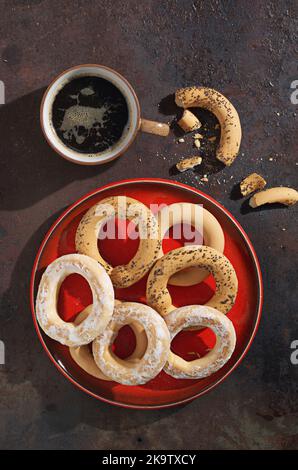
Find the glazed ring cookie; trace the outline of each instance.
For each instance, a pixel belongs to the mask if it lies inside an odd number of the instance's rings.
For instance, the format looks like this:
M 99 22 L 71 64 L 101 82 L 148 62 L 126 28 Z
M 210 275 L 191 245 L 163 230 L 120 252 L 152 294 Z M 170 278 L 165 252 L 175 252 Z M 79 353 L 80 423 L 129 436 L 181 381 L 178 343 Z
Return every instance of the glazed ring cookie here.
M 89 343 L 104 330 L 112 317 L 114 305 L 114 293 L 112 284 L 108 275 L 102 266 L 93 259 L 87 256 L 78 254 L 68 254 L 57 259 L 50 264 L 42 276 L 39 286 L 36 302 L 36 316 L 40 326 L 46 334 L 56 341 L 69 346 L 77 346 Z M 56 303 L 60 286 L 66 277 L 75 273 L 79 274 L 87 280 L 91 289 L 93 297 L 93 304 L 89 315 L 80 325 L 76 326 L 72 323 L 63 321 L 58 314 Z
M 83 217 L 78 227 L 76 234 L 76 248 L 78 252 L 90 256 L 98 261 L 106 270 L 110 276 L 114 286 L 120 288 L 129 287 L 143 277 L 149 270 L 157 259 L 160 248 L 160 241 L 158 238 L 158 228 L 157 221 L 150 209 L 140 202 L 134 199 L 124 196 L 116 196 L 112 197 L 108 197 L 92 207 L 88 211 Z M 136 223 L 138 227 L 139 241 L 139 246 L 137 252 L 128 264 L 113 267 L 106 262 L 99 253 L 97 244 L 98 236 L 102 227 L 110 220 L 115 217 L 122 219 L 128 219 Z
M 166 373 L 178 379 L 200 379 L 209 376 L 219 370 L 230 358 L 235 348 L 236 340 L 236 333 L 232 322 L 224 315 L 216 309 L 206 306 L 193 305 L 195 306 L 187 306 L 179 308 L 171 312 L 166 318 L 166 322 L 168 326 L 172 340 L 182 329 L 195 328 L 209 328 L 216 334 L 216 343 L 214 348 L 203 357 L 192 361 L 187 361 L 178 356 L 171 351 L 164 369 Z
M 124 302 L 115 306 L 113 317 L 108 326 L 102 334 L 93 341 L 93 353 L 96 364 L 103 372 L 113 380 L 119 383 L 127 385 L 136 385 L 146 383 L 157 375 L 163 368 L 168 357 L 170 349 L 170 335 L 165 322 L 153 309 L 146 305 L 133 302 Z M 122 360 L 113 354 L 111 350 L 111 346 L 120 328 L 125 325 L 129 324 L 137 322 L 144 328 L 147 338 L 147 347 L 145 353 L 141 359 Z
M 187 224 L 193 227 L 200 233 L 203 231 L 204 244 L 213 248 L 222 253 L 224 249 L 225 240 L 223 231 L 220 224 L 214 216 L 200 205 L 189 203 L 176 203 L 165 207 L 160 210 L 157 215 L 159 224 L 160 238 L 163 239 L 169 228 L 177 224 Z M 208 271 L 195 267 L 188 268 L 175 274 L 169 279 L 168 283 L 172 285 L 181 286 L 190 286 L 201 282 L 209 275 Z M 160 257 L 164 255 L 163 251 L 161 246 Z
M 234 268 L 228 259 L 222 254 L 210 247 L 198 245 L 189 245 L 171 251 L 157 261 L 150 273 L 147 282 L 147 301 L 150 306 L 156 310 L 163 316 L 175 309 L 169 292 L 167 288 L 167 283 L 169 278 L 178 271 L 188 267 L 197 266 L 208 270 L 214 277 L 216 284 L 216 290 L 214 296 L 205 304 L 211 307 L 215 308 L 221 312 L 226 314 L 232 307 L 235 301 L 238 285 L 237 277 Z
M 90 345 L 81 345 L 83 346 L 71 347 L 68 349 L 72 358 L 77 364 L 80 367 L 90 375 L 101 380 L 110 381 L 111 379 L 104 374 L 97 366 L 94 360 L 94 358 L 89 346 Z M 133 352 L 126 360 L 140 359 L 144 354 L 146 350 L 147 346 L 147 338 L 146 334 L 144 330 L 139 323 L 132 323 L 130 326 L 134 332 L 136 340 L 136 344 L 135 348 Z M 92 308 L 92 305 L 90 305 L 79 314 L 74 321 L 74 324 L 78 325 L 88 316 Z
M 194 86 L 180 89 L 176 91 L 175 100 L 177 106 L 184 108 L 200 107 L 208 110 L 216 116 L 220 124 L 221 130 L 221 134 L 219 146 L 216 153 L 216 158 L 228 166 L 232 164 L 238 154 L 240 146 L 242 133 L 239 116 L 235 108 L 229 100 L 223 95 L 214 89 L 203 87 L 196 87 Z

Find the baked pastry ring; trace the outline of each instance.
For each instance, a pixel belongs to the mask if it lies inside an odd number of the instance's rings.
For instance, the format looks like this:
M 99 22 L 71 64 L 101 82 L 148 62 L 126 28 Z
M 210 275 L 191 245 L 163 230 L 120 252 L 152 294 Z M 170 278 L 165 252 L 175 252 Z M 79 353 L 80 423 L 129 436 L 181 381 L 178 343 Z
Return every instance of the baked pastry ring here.
M 110 278 L 102 266 L 93 259 L 87 256 L 79 254 L 68 254 L 57 259 L 50 264 L 42 276 L 39 286 L 36 302 L 36 316 L 40 326 L 48 336 L 57 341 L 68 346 L 77 346 L 89 343 L 104 330 L 112 317 L 114 306 L 114 291 Z M 69 275 L 75 273 L 79 274 L 87 280 L 91 289 L 93 297 L 93 304 L 90 313 L 82 323 L 77 326 L 73 323 L 63 321 L 60 317 L 57 310 L 57 301 L 59 289 L 64 279 Z
M 136 385 L 146 383 L 157 375 L 163 368 L 168 357 L 170 349 L 170 336 L 169 331 L 165 322 L 153 309 L 146 305 L 133 302 L 121 302 L 115 306 L 113 317 L 105 331 L 93 341 L 93 353 L 96 364 L 103 372 L 113 380 L 119 383 L 127 385 Z M 135 359 L 123 360 L 114 355 L 111 349 L 111 346 L 120 328 L 125 325 L 129 324 L 137 322 L 144 328 L 147 338 L 147 347 L 145 353 L 141 359 Z
M 289 206 L 293 205 L 298 202 L 298 193 L 295 189 L 287 187 L 274 187 L 256 193 L 250 198 L 249 203 L 250 207 L 255 208 L 268 203 L 280 203 Z
M 172 303 L 171 297 L 167 287 L 167 283 L 169 278 L 178 271 L 188 267 L 197 266 L 208 270 L 214 277 L 216 284 L 216 290 L 214 295 L 205 305 L 215 308 L 221 312 L 227 314 L 232 307 L 235 301 L 238 287 L 238 283 L 236 273 L 231 263 L 225 256 L 214 249 L 206 246 L 196 245 L 189 245 L 171 251 L 158 260 L 150 272 L 147 282 L 147 287 L 146 292 L 148 304 L 163 316 L 165 316 L 176 308 Z
M 175 203 L 171 205 L 163 207 L 157 214 L 159 225 L 159 230 L 161 241 L 169 229 L 175 225 L 184 223 L 192 226 L 200 233 L 203 231 L 204 244 L 213 248 L 222 253 L 224 249 L 225 240 L 223 231 L 220 224 L 214 216 L 200 205 L 189 203 Z M 169 285 L 184 286 L 191 286 L 201 282 L 210 274 L 207 270 L 196 267 L 191 267 L 175 273 L 168 281 Z M 161 245 L 160 256 L 161 258 L 164 254 L 163 250 Z
M 168 326 L 172 340 L 181 330 L 195 327 L 195 329 L 208 327 L 216 334 L 216 343 L 213 349 L 207 353 L 204 357 L 191 361 L 187 361 L 178 356 L 171 351 L 163 371 L 178 379 L 200 379 L 209 376 L 219 370 L 230 358 L 235 348 L 236 340 L 236 334 L 233 324 L 227 317 L 217 310 L 207 306 L 194 305 L 179 308 L 171 312 L 166 318 L 166 322 Z
M 110 381 L 111 379 L 104 374 L 98 367 L 95 362 L 93 355 L 90 349 L 89 345 L 81 345 L 83 346 L 70 347 L 69 351 L 72 358 L 77 365 L 90 375 L 101 380 Z M 146 350 L 147 346 L 147 338 L 146 334 L 144 330 L 139 323 L 132 323 L 130 326 L 134 332 L 136 340 L 136 344 L 135 348 L 133 352 L 126 360 L 140 359 L 144 354 Z M 92 308 L 92 304 L 83 310 L 74 320 L 74 324 L 78 325 L 88 316 Z M 115 304 L 120 301 L 115 300 Z
M 89 209 L 82 219 L 78 227 L 76 234 L 76 248 L 79 253 L 85 254 L 97 260 L 105 269 L 110 276 L 114 287 L 121 288 L 129 287 L 140 279 L 147 273 L 154 263 L 158 256 L 161 242 L 158 238 L 158 228 L 157 221 L 150 209 L 140 202 L 132 198 L 124 196 L 114 196 L 106 198 Z M 135 222 L 138 227 L 139 239 L 139 245 L 136 255 L 125 265 L 121 265 L 114 267 L 110 265 L 103 259 L 98 250 L 97 240 L 101 227 L 114 217 L 121 219 L 128 219 Z
M 205 87 L 198 87 L 195 86 L 179 89 L 175 92 L 175 101 L 178 106 L 184 108 L 200 107 L 208 110 L 216 116 L 220 124 L 221 132 L 220 142 L 216 154 L 216 158 L 228 166 L 232 164 L 238 154 L 240 146 L 242 134 L 240 120 L 237 111 L 230 101 L 225 96 L 213 89 Z

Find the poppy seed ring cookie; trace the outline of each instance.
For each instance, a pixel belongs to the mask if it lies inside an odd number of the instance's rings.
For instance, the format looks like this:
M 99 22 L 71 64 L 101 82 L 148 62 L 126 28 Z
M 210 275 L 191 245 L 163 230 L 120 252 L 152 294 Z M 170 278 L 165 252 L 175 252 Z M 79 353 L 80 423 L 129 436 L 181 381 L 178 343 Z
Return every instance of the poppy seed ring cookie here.
M 76 234 L 76 248 L 79 253 L 85 254 L 95 259 L 104 267 L 111 278 L 113 285 L 118 288 L 122 288 L 129 287 L 143 277 L 150 269 L 158 257 L 161 243 L 158 236 L 158 225 L 155 217 L 149 208 L 140 202 L 132 198 L 124 196 L 115 196 L 106 198 L 90 208 L 83 217 L 78 227 Z M 121 265 L 114 267 L 107 263 L 102 257 L 99 252 L 97 243 L 99 234 L 103 226 L 115 217 L 123 220 L 127 219 L 134 222 L 138 228 L 139 244 L 138 249 L 134 257 L 125 265 Z
M 163 316 L 165 316 L 176 308 L 172 303 L 171 296 L 167 288 L 168 279 L 174 274 L 179 271 L 186 268 L 195 266 L 206 269 L 213 275 L 216 283 L 216 289 L 214 295 L 205 305 L 215 308 L 225 314 L 229 312 L 235 301 L 238 287 L 238 283 L 236 273 L 231 263 L 225 256 L 214 249 L 206 246 L 198 245 L 189 245 L 171 251 L 157 261 L 148 276 L 146 292 L 148 304 Z
M 236 333 L 232 322 L 224 315 L 216 309 L 206 306 L 195 305 L 193 306 L 187 306 L 179 308 L 171 312 L 166 318 L 166 322 L 168 326 L 172 340 L 182 329 L 195 328 L 209 328 L 216 334 L 216 343 L 213 349 L 201 358 L 196 359 L 192 361 L 186 361 L 171 351 L 163 371 L 178 379 L 199 379 L 210 376 L 224 366 L 231 356 L 235 348 L 236 340 Z
M 93 355 L 89 345 L 83 345 L 81 346 L 70 347 L 69 351 L 72 358 L 77 365 L 90 375 L 101 380 L 110 381 L 111 379 L 102 372 L 95 363 Z M 136 343 L 134 351 L 132 353 L 126 360 L 140 359 L 144 354 L 146 350 L 147 346 L 147 339 L 146 334 L 144 330 L 139 323 L 133 323 L 129 325 L 133 331 L 135 335 Z M 81 312 L 77 316 L 74 321 L 74 324 L 78 325 L 88 316 L 92 308 L 92 305 L 90 305 Z M 119 302 L 118 300 L 115 300 L 115 304 Z
M 64 345 L 73 346 L 77 346 L 89 343 L 104 330 L 112 317 L 114 306 L 114 291 L 110 278 L 102 266 L 93 259 L 87 256 L 78 254 L 69 254 L 61 257 L 52 262 L 47 268 L 42 276 L 38 290 L 36 302 L 36 316 L 39 324 L 42 329 L 48 336 Z M 57 300 L 60 287 L 65 278 L 74 273 L 81 275 L 88 281 L 93 297 L 93 304 L 90 312 L 84 321 L 77 326 L 73 323 L 63 321 L 60 317 L 57 310 Z
M 176 203 L 162 208 L 157 214 L 159 226 L 160 239 L 162 240 L 169 228 L 182 223 L 183 234 L 185 229 L 183 224 L 194 227 L 199 233 L 203 233 L 204 244 L 213 248 L 222 253 L 224 249 L 225 240 L 223 231 L 217 219 L 207 210 L 200 205 L 189 203 Z M 210 274 L 207 270 L 196 267 L 192 267 L 176 273 L 169 279 L 168 284 L 178 286 L 190 286 L 201 282 Z M 161 246 L 160 257 L 164 255 L 163 251 Z M 188 235 L 193 235 L 193 232 Z
M 108 326 L 103 333 L 94 340 L 92 345 L 95 362 L 102 372 L 116 382 L 127 385 L 136 385 L 146 383 L 157 375 L 163 368 L 168 358 L 170 347 L 170 334 L 167 325 L 160 315 L 147 305 L 133 302 L 123 302 L 116 305 L 114 311 L 112 319 Z M 118 357 L 112 352 L 111 347 L 117 335 L 120 328 L 135 322 L 139 323 L 144 329 L 147 337 L 147 348 L 142 358 L 136 359 L 123 360 Z
M 238 154 L 240 146 L 242 134 L 240 120 L 237 111 L 230 101 L 225 96 L 213 89 L 205 87 L 197 87 L 197 86 L 178 89 L 175 94 L 175 102 L 179 107 L 186 108 L 200 107 L 208 110 L 216 116 L 220 124 L 221 130 L 221 134 L 219 146 L 216 153 L 216 158 L 228 166 L 232 164 Z

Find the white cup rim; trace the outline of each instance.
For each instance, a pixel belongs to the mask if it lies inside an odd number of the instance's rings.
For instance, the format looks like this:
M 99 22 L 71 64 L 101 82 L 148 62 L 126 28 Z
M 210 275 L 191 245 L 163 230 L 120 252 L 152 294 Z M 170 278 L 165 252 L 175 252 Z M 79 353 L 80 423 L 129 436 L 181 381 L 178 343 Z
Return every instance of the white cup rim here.
M 113 160 L 125 152 L 134 140 L 138 132 L 140 125 L 140 107 L 138 99 L 134 90 L 130 83 L 120 74 L 109 67 L 98 64 L 83 64 L 69 68 L 54 78 L 48 87 L 43 96 L 40 109 L 40 122 L 43 133 L 48 143 L 59 155 L 68 160 L 78 164 L 87 165 L 93 165 L 102 164 Z M 58 136 L 54 128 L 51 117 L 52 104 L 57 93 L 65 84 L 65 83 L 73 78 L 78 77 L 83 75 L 98 76 L 112 82 L 118 88 L 126 99 L 129 111 L 129 118 L 126 130 L 124 131 L 123 136 L 112 148 L 97 154 L 87 154 L 76 151 L 66 146 Z

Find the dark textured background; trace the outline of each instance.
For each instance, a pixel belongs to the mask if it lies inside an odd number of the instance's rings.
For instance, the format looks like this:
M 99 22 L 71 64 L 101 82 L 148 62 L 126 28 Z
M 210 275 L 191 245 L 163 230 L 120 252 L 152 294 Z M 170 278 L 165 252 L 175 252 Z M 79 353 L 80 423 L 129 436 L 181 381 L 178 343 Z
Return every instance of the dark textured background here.
M 248 212 L 246 202 L 235 198 L 234 184 L 253 170 L 260 172 L 271 185 L 297 185 L 297 107 L 290 102 L 290 82 L 298 78 L 297 61 L 297 1 L 148 1 L 64 1 L 54 0 L 0 1 L 0 78 L 6 85 L 6 106 L 0 106 L 1 204 L 0 228 L 2 301 L 0 335 L 6 346 L 6 366 L 0 366 L 0 448 L 159 449 L 232 449 L 257 448 L 292 449 L 298 447 L 298 367 L 290 364 L 290 342 L 298 338 L 297 308 L 295 286 L 297 279 L 296 208 L 271 208 Z M 260 328 L 253 345 L 245 360 L 227 380 L 211 393 L 184 407 L 162 411 L 130 411 L 103 404 L 79 392 L 57 372 L 44 353 L 33 328 L 28 299 L 29 276 L 36 251 L 46 231 L 64 207 L 94 188 L 127 177 L 169 177 L 198 187 L 224 204 L 240 222 L 251 238 L 261 261 L 265 285 L 265 303 Z M 73 165 L 56 156 L 44 141 L 39 127 L 38 110 L 44 88 L 56 74 L 73 65 L 89 62 L 100 63 L 113 67 L 128 78 L 135 88 L 140 100 L 144 117 L 166 121 L 173 119 L 168 106 L 158 107 L 158 103 L 180 86 L 199 84 L 217 88 L 229 97 L 238 109 L 243 127 L 243 138 L 240 155 L 233 166 L 213 174 L 207 184 L 200 183 L 200 173 L 171 174 L 170 168 L 181 156 L 194 152 L 189 138 L 185 144 L 177 144 L 175 134 L 166 139 L 141 134 L 125 156 L 106 166 L 89 168 Z

